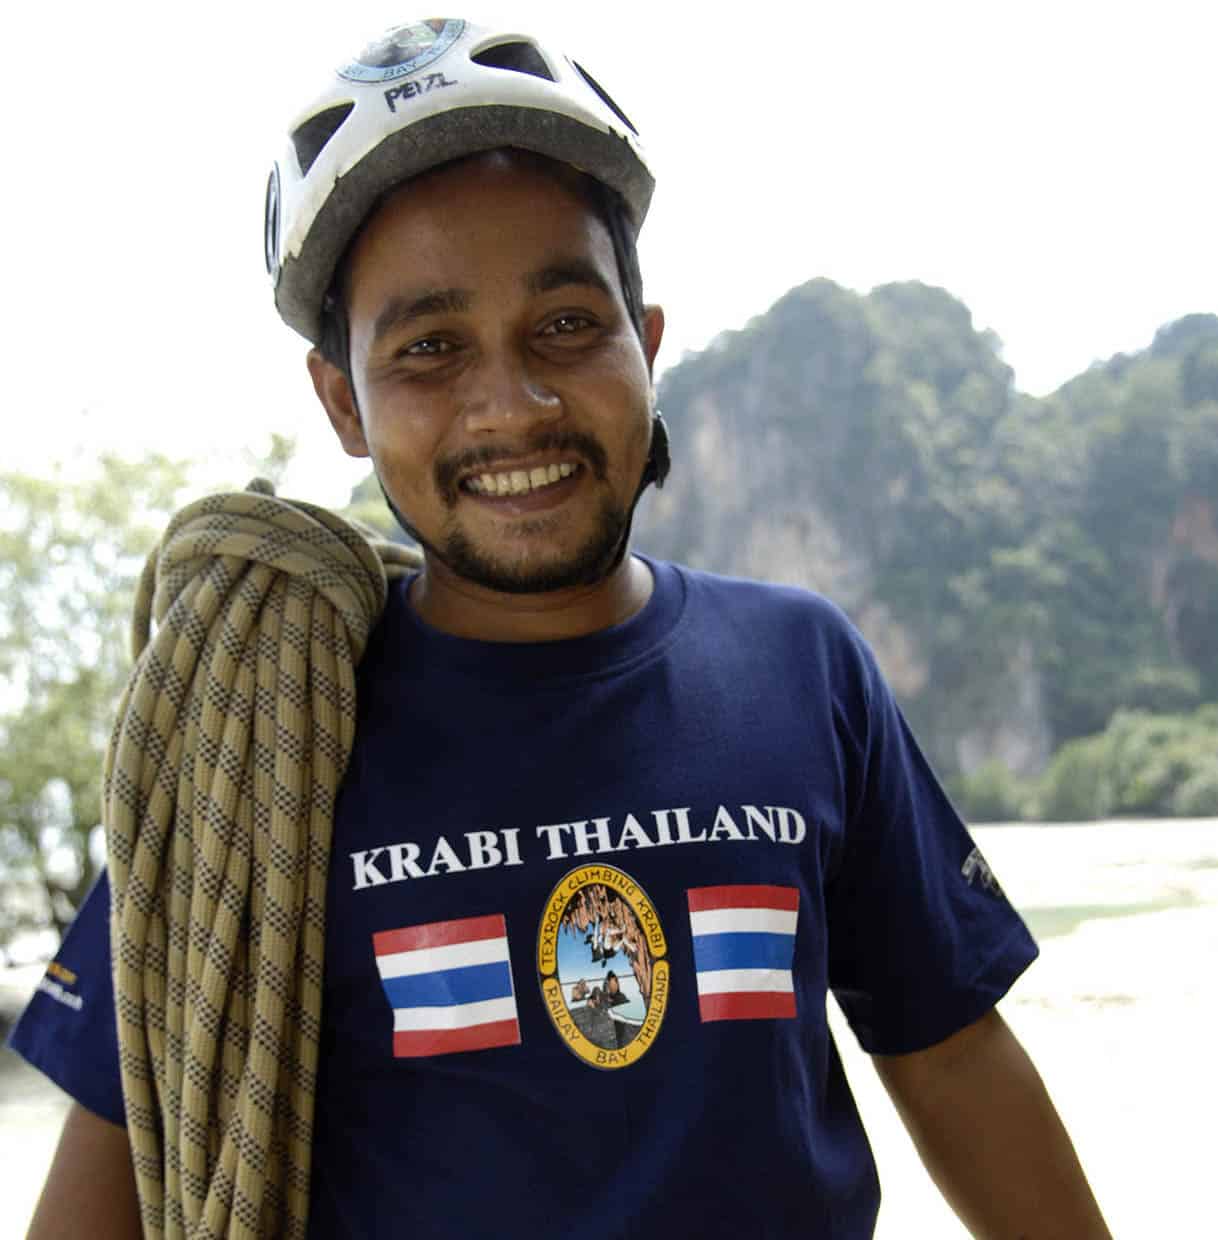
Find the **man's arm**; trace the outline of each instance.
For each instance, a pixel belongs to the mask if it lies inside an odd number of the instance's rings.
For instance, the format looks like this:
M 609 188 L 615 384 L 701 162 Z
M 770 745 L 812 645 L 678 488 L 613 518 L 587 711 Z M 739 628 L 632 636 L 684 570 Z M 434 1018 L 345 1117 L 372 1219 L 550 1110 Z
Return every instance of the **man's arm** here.
M 139 1240 L 142 1234 L 131 1154 L 126 1129 L 101 1118 L 77 1103 L 68 1113 L 48 1177 L 27 1234 L 27 1240 Z
M 930 1049 L 905 1055 L 872 1057 L 878 1072 L 934 1181 L 964 1224 L 982 1240 L 1112 1240 L 1070 1140 L 1031 1060 L 996 1010 Z

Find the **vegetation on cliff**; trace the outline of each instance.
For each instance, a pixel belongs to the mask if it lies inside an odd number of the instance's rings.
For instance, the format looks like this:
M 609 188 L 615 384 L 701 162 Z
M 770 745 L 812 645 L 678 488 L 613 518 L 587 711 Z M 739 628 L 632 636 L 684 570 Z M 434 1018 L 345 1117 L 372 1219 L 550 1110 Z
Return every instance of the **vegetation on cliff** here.
M 976 330 L 966 307 L 942 290 L 915 283 L 881 286 L 864 297 L 820 279 L 791 291 L 764 315 L 668 372 L 658 392 L 675 443 L 673 480 L 639 515 L 639 545 L 710 569 L 805 584 L 840 601 L 868 635 L 934 762 L 949 775 L 973 775 L 992 762 L 1022 778 L 1043 774 L 1054 751 L 1070 740 L 1102 732 L 1119 710 L 1178 715 L 1218 699 L 1218 316 L 1194 315 L 1161 329 L 1149 350 L 1094 366 L 1044 400 L 1019 394 L 993 334 Z

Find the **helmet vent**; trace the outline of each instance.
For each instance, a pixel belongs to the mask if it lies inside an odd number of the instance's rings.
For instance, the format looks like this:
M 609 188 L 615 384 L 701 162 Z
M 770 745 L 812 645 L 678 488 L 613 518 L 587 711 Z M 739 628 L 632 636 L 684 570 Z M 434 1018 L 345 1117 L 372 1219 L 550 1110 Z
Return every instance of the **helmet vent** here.
M 475 63 L 488 67 L 524 73 L 555 83 L 556 79 L 540 52 L 530 43 L 518 41 L 498 44 L 475 53 L 470 57 Z
M 638 136 L 638 130 L 612 98 L 586 70 L 576 62 L 571 61 L 575 68 L 586 82 L 602 101 L 627 127 L 631 132 Z
M 320 153 L 354 108 L 354 102 L 344 102 L 321 111 L 304 122 L 290 136 L 300 164 L 302 176 L 307 175 Z

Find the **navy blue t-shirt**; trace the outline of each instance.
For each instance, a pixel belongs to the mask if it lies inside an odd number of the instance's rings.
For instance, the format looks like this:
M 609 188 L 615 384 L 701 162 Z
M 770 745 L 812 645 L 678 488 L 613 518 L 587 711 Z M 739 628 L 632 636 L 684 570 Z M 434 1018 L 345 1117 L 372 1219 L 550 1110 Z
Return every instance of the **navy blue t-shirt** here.
M 358 735 L 336 814 L 327 911 L 326 968 L 310 1223 L 311 1236 L 529 1237 L 586 1220 L 601 1237 L 870 1237 L 880 1197 L 874 1164 L 825 1021 L 830 988 L 867 1051 L 898 1054 L 932 1045 L 986 1013 L 1037 953 L 918 751 L 864 642 L 833 605 L 805 591 L 734 581 L 650 561 L 656 588 L 646 608 L 625 624 L 572 642 L 481 644 L 425 627 L 397 585 L 360 668 Z M 78 980 L 37 993 L 13 1036 L 13 1046 L 95 1112 L 123 1120 L 108 964 L 107 890 L 103 880 L 83 909 L 54 966 Z

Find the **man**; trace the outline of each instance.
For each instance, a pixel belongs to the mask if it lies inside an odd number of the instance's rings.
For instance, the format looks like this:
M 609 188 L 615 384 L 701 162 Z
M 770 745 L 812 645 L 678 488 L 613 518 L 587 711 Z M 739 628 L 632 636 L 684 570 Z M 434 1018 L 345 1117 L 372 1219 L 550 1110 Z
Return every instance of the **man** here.
M 641 300 L 633 245 L 652 183 L 625 115 L 577 66 L 529 39 L 446 20 L 396 30 L 358 57 L 298 126 L 268 195 L 268 259 L 283 317 L 315 343 L 308 369 L 343 449 L 371 460 L 388 500 L 425 551 L 423 570 L 394 589 L 361 668 L 359 728 L 333 830 L 311 1188 L 312 1236 L 538 1236 L 563 1217 L 613 1219 L 612 1236 L 866 1237 L 879 1208 L 876 1172 L 824 1018 L 832 987 L 946 1196 L 976 1235 L 1083 1238 L 1108 1235 L 1044 1086 L 993 1006 L 1036 951 L 996 884 L 978 882 L 973 845 L 917 751 L 865 644 L 831 604 L 803 592 L 715 578 L 630 554 L 629 522 L 641 490 L 667 472 L 667 442 L 650 381 L 664 316 Z M 35 1222 L 33 1236 L 139 1234 L 104 980 L 75 1007 L 37 995 L 15 1044 L 77 1097 Z M 587 948 L 560 928 L 606 922 L 610 908 L 639 953 L 647 1012 L 635 1036 L 618 1049 L 589 1040 L 568 1013 L 559 982 L 563 953 Z M 105 887 L 98 889 L 64 947 L 58 968 L 105 978 Z M 573 1142 L 568 1117 L 587 1118 Z
M 627 997 L 622 994 L 619 979 L 615 971 L 611 970 L 607 973 L 604 994 L 604 1004 L 608 1007 L 620 1005 L 628 1002 Z

